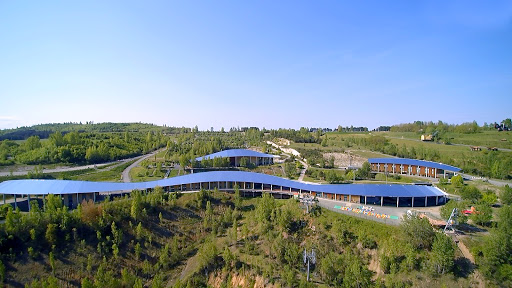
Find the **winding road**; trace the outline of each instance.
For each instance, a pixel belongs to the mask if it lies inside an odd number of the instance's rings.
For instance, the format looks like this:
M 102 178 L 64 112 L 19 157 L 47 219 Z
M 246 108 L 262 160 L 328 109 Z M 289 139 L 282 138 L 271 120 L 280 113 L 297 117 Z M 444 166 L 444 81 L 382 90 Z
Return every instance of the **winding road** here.
M 122 173 L 122 178 L 123 182 L 131 182 L 131 178 L 129 174 L 129 173 L 131 170 L 133 168 L 139 165 L 140 163 L 141 162 L 146 159 L 165 149 L 166 148 L 163 148 L 142 156 L 140 156 L 140 158 L 125 169 Z

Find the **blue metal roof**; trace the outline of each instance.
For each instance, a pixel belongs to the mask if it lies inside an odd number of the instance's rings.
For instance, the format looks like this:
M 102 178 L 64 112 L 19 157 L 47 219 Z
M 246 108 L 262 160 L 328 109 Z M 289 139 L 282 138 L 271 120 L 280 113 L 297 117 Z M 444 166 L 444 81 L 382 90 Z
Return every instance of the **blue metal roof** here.
M 169 186 L 193 183 L 210 182 L 249 182 L 269 184 L 310 191 L 349 195 L 396 197 L 409 197 L 442 196 L 446 195 L 440 190 L 431 186 L 402 185 L 392 184 L 326 184 L 322 185 L 305 183 L 259 173 L 239 171 L 215 171 L 211 172 L 196 173 L 148 182 L 117 183 L 105 182 L 98 182 L 63 180 L 11 180 L 0 183 L 0 194 L 27 194 L 34 195 L 57 194 L 87 193 L 96 192 L 110 192 L 152 188 L 159 186 Z
M 231 150 L 226 150 L 218 152 L 204 156 L 195 158 L 197 161 L 201 161 L 203 158 L 208 159 L 212 159 L 218 157 L 260 157 L 271 158 L 276 157 L 275 155 L 267 154 L 251 150 L 243 149 L 229 149 Z
M 368 161 L 370 164 L 374 163 L 378 163 L 399 164 L 408 165 L 423 166 L 433 168 L 446 170 L 456 172 L 458 172 L 462 170 L 460 168 L 444 164 L 435 162 L 421 160 L 405 158 L 369 158 Z

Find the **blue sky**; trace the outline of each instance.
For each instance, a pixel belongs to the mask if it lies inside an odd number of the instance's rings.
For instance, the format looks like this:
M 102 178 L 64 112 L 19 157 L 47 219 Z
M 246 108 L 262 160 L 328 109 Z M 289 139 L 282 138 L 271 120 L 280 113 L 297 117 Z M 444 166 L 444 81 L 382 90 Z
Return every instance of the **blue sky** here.
M 278 128 L 357 126 L 375 127 L 419 120 L 461 123 L 475 120 L 480 123 L 499 121 L 512 117 L 512 1 L 192 1 L 0 1 L 0 128 L 55 122 L 142 122 L 191 127 L 197 125 L 202 129 L 243 126 Z

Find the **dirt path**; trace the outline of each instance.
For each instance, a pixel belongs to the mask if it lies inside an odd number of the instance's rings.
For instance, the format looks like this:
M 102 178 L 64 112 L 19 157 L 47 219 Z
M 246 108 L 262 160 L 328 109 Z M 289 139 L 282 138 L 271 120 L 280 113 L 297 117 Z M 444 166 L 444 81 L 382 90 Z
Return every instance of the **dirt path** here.
M 452 236 L 453 240 L 455 241 L 457 246 L 465 258 L 469 260 L 471 264 L 472 270 L 473 268 L 472 275 L 472 276 L 477 284 L 478 285 L 474 287 L 484 288 L 486 287 L 484 278 L 482 274 L 476 268 L 475 260 L 474 257 L 469 250 L 461 240 L 461 237 L 458 235 L 454 235 L 456 236 Z
M 290 154 L 296 157 L 297 160 L 302 164 L 303 168 L 300 173 L 300 175 L 298 179 L 299 182 L 303 182 L 304 176 L 305 178 L 305 173 L 309 167 L 305 159 L 302 158 L 300 153 L 296 150 L 292 148 L 287 148 L 277 144 L 271 141 L 267 141 L 267 144 L 271 145 L 276 148 L 287 154 Z M 285 142 L 289 144 L 289 140 L 285 139 L 280 139 L 281 143 Z M 284 168 L 283 170 L 283 175 L 284 173 Z

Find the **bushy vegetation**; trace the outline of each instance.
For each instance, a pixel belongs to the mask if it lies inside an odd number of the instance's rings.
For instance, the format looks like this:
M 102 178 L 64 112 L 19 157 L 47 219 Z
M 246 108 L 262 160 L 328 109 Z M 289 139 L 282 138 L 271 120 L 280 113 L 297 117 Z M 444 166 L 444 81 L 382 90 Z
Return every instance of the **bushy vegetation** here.
M 292 129 L 279 129 L 270 131 L 270 135 L 274 138 L 283 138 L 291 140 L 297 143 L 321 143 L 321 138 L 322 132 L 321 130 L 317 130 L 313 133 L 310 132 L 308 128 L 302 127 L 298 130 Z
M 78 209 L 69 212 L 59 198 L 49 195 L 42 210 L 34 201 L 32 211 L 24 215 L 6 206 L 6 222 L 0 226 L 1 275 L 7 285 L 27 285 L 34 287 L 80 286 L 85 287 L 165 287 L 205 287 L 210 284 L 219 287 L 234 285 L 233 278 L 242 277 L 246 281 L 260 277 L 265 286 L 298 287 L 329 286 L 348 287 L 393 286 L 388 276 L 403 279 L 406 287 L 419 283 L 413 271 L 426 277 L 453 273 L 453 243 L 433 230 L 425 220 L 414 218 L 406 221 L 402 227 L 390 226 L 314 208 L 311 214 L 304 214 L 295 200 L 277 200 L 265 193 L 260 199 L 242 199 L 237 188 L 235 194 L 207 191 L 184 195 L 163 192 L 160 187 L 148 194 L 140 191 L 133 191 L 131 196 L 101 203 L 83 202 Z M 302 254 L 304 249 L 316 251 L 317 261 L 311 268 L 314 283 L 306 283 Z M 376 266 L 370 262 L 376 262 L 384 274 L 375 278 Z M 457 278 L 446 283 L 465 282 Z
M 139 133 L 104 133 L 72 132 L 62 135 L 59 131 L 49 135 L 48 141 L 41 141 L 38 136 L 30 136 L 26 141 L 21 144 L 8 140 L 2 141 L 0 145 L 0 162 L 6 165 L 17 163 L 30 164 L 70 163 L 74 164 L 98 163 L 116 160 L 126 158 L 143 154 L 161 147 L 164 147 L 169 139 L 160 133 L 147 132 L 147 134 Z

